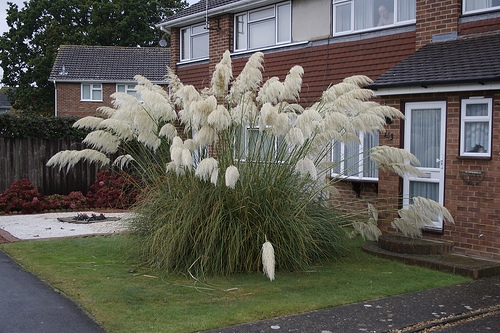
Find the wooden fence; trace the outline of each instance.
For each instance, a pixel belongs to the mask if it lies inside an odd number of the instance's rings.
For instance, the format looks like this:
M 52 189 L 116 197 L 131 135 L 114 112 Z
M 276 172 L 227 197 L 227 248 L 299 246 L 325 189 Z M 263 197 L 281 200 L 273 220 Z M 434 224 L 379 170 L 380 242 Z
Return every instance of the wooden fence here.
M 85 196 L 91 185 L 97 180 L 96 176 L 99 170 L 98 166 L 84 162 L 80 162 L 67 173 L 64 169 L 60 171 L 58 167 L 46 167 L 47 161 L 56 153 L 63 150 L 76 150 L 83 149 L 82 144 L 68 139 L 34 139 L 20 138 L 12 139 L 0 137 L 0 192 L 8 188 L 14 182 L 20 179 L 27 179 L 35 185 L 39 192 L 45 195 L 56 194 L 60 194 L 64 195 L 74 191 L 81 191 Z

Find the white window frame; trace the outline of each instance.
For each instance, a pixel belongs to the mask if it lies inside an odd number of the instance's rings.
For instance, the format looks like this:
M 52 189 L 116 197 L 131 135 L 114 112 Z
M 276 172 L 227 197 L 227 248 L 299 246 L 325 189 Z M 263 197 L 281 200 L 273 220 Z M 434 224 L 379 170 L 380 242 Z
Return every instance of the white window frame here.
M 365 133 L 361 132 L 358 136 L 360 141 L 358 151 L 358 155 L 354 156 L 345 156 L 346 152 L 346 143 L 340 142 L 335 142 L 332 147 L 331 154 L 331 162 L 338 163 L 338 174 L 334 168 L 331 169 L 331 177 L 338 177 L 344 179 L 362 181 L 371 181 L 373 182 L 378 181 L 378 169 L 373 169 L 376 175 L 375 177 L 365 176 L 364 175 L 366 167 L 367 161 L 365 161 L 365 155 L 368 150 L 378 145 L 378 143 L 371 147 L 367 149 L 364 146 L 364 139 Z M 350 162 L 353 159 L 357 159 L 358 171 L 355 175 L 347 176 L 345 172 L 349 173 L 349 170 L 346 170 L 346 166 L 347 162 L 346 157 Z M 334 150 L 336 145 L 340 145 L 340 155 L 338 161 Z M 376 131 L 368 133 L 372 135 L 377 136 L 377 143 L 379 138 L 379 133 Z
M 460 156 L 471 157 L 491 157 L 492 133 L 492 98 L 486 98 L 482 97 L 471 97 L 467 99 L 462 99 L 461 104 L 461 111 L 460 134 Z M 465 128 L 467 123 L 480 123 L 478 122 L 488 123 L 488 136 L 487 141 L 489 146 L 485 148 L 486 150 L 485 152 L 479 151 L 475 152 L 471 152 L 469 148 L 465 146 Z M 487 104 L 488 112 L 487 116 L 467 116 L 466 111 L 467 105 L 472 105 L 474 104 Z
M 339 35 L 343 35 L 362 32 L 385 29 L 397 26 L 412 24 L 416 24 L 416 18 L 405 20 L 398 21 L 398 6 L 401 0 L 392 0 L 386 1 L 378 0 L 374 0 L 374 10 L 378 12 L 378 7 L 382 4 L 393 1 L 393 23 L 380 26 L 377 26 L 374 21 L 375 26 L 367 28 L 357 29 L 355 27 L 355 9 L 354 2 L 359 0 L 333 0 L 333 23 L 332 27 L 334 36 Z M 337 9 L 346 5 L 350 5 L 350 29 L 342 31 L 336 32 L 337 19 Z M 415 9 L 415 17 L 416 15 L 416 7 Z
M 290 1 L 282 2 L 274 5 L 263 7 L 245 12 L 241 12 L 234 15 L 234 51 L 237 52 L 250 50 L 263 49 L 275 46 L 288 44 L 292 42 L 291 27 L 292 6 Z M 274 21 L 275 28 L 274 41 L 272 44 L 254 47 L 249 46 L 250 38 L 249 28 L 251 25 L 261 23 L 268 21 Z M 278 40 L 281 31 L 279 22 L 280 18 L 278 9 L 284 6 L 289 6 L 289 11 L 290 17 L 287 18 L 289 22 L 287 26 L 288 31 L 287 32 L 289 38 L 285 40 Z M 267 10 L 273 8 L 273 15 L 250 21 L 250 15 L 257 12 Z M 242 40 L 237 39 L 240 30 L 239 28 L 240 23 L 243 27 L 243 36 Z M 241 17 L 242 21 L 238 21 Z M 237 42 L 241 41 L 241 43 Z
M 104 101 L 103 100 L 103 87 L 101 83 L 82 83 L 81 86 L 81 101 L 100 102 Z M 85 99 L 84 92 L 84 87 L 85 87 L 88 86 L 89 90 L 89 97 Z M 93 99 L 93 92 L 97 92 L 98 90 L 100 93 L 100 99 Z
M 234 137 L 235 143 L 235 160 L 243 162 L 261 162 L 261 160 L 257 161 L 253 160 L 248 160 L 248 155 L 250 143 L 250 131 L 257 131 L 261 137 L 268 137 L 269 139 L 273 139 L 264 132 L 260 132 L 259 126 L 240 125 L 242 129 L 237 129 L 244 131 L 244 135 L 236 136 Z M 279 146 L 280 138 L 276 137 L 275 136 L 273 151 L 274 158 L 275 157 Z M 241 148 L 241 141 L 236 141 L 244 138 L 244 146 Z M 238 152 L 243 148 L 243 152 Z M 239 160 L 238 157 L 242 157 Z M 240 146 L 236 146 L 239 144 Z
M 208 53 L 205 55 L 197 57 L 193 57 L 193 44 L 196 37 L 207 35 L 207 40 L 209 44 L 209 30 L 204 22 L 199 24 L 192 25 L 185 27 L 181 28 L 179 34 L 179 57 L 181 62 L 189 61 L 194 60 L 199 60 L 208 59 L 209 55 Z M 198 33 L 194 31 L 195 29 L 203 26 L 203 32 L 198 32 Z M 187 47 L 187 55 L 184 55 L 183 48 L 185 44 Z M 184 32 L 186 32 L 185 38 L 188 39 L 187 45 L 185 40 L 184 42 Z M 207 52 L 209 52 L 209 47 L 207 44 Z
M 135 88 L 136 86 L 136 84 L 129 84 L 123 83 L 120 83 L 116 84 L 116 92 L 123 92 L 127 94 L 136 97 L 139 101 L 140 99 L 140 97 Z
M 496 0 L 463 0 L 462 10 L 463 14 L 472 14 L 486 12 L 491 11 L 500 10 L 500 1 Z M 466 5 L 469 3 L 473 3 L 480 6 L 480 2 L 481 3 L 486 7 L 477 9 L 471 8 Z

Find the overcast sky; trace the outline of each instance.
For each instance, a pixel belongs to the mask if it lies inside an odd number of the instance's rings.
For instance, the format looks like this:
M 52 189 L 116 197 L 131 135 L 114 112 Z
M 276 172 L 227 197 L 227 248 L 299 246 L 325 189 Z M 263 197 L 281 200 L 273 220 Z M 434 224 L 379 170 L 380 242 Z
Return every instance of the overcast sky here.
M 28 0 L 0 0 L 0 35 L 9 30 L 6 21 L 6 11 L 8 7 L 6 2 L 11 2 L 17 4 L 19 8 L 20 9 L 24 7 L 24 2 L 30 1 Z M 198 2 L 200 0 L 187 0 L 187 1 L 190 5 Z M 0 66 L 0 77 L 4 76 L 3 75 L 3 71 Z

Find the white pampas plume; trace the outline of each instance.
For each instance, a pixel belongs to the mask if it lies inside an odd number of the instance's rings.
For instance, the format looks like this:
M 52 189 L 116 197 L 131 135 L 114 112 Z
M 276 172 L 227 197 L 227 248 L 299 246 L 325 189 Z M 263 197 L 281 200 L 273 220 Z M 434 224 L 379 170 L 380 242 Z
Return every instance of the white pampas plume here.
M 100 123 L 105 119 L 97 117 L 89 116 L 80 119 L 73 124 L 74 129 L 75 128 L 84 129 L 94 130 L 98 128 L 100 124 Z
M 159 136 L 162 136 L 168 139 L 169 140 L 171 140 L 178 135 L 176 127 L 170 123 L 169 123 L 167 124 L 166 124 L 160 129 Z
M 303 145 L 305 140 L 302 131 L 298 128 L 294 127 L 296 128 L 289 129 L 291 130 L 286 134 L 285 139 L 289 147 L 292 149 Z
M 272 77 L 266 81 L 259 91 L 256 100 L 261 104 L 269 103 L 273 104 L 277 104 L 279 102 L 283 100 L 283 96 L 285 91 L 285 86 L 280 82 L 278 77 Z
M 228 111 L 224 106 L 220 105 L 218 105 L 216 109 L 210 113 L 207 120 L 208 124 L 212 126 L 216 131 L 222 131 L 228 129 L 231 123 L 231 117 Z
M 217 132 L 210 126 L 206 125 L 208 126 L 204 126 L 195 134 L 194 139 L 197 145 L 202 147 L 210 144 L 214 144 L 217 142 L 218 138 Z
M 131 130 L 129 125 L 124 121 L 112 118 L 104 120 L 99 124 L 98 128 L 101 129 L 108 129 L 112 131 L 116 136 L 122 140 L 129 141 L 133 139 L 133 134 Z
M 232 97 L 235 101 L 239 100 L 241 95 L 245 94 L 248 91 L 256 89 L 259 85 L 262 80 L 263 58 L 263 52 L 256 52 L 250 57 L 241 73 L 236 79 L 232 85 L 231 89 L 231 93 Z
M 275 260 L 274 249 L 272 245 L 268 240 L 267 242 L 267 238 L 266 236 L 266 240 L 262 247 L 262 256 L 263 272 L 272 282 L 275 278 Z
M 224 97 L 228 88 L 230 81 L 232 77 L 232 68 L 231 64 L 230 51 L 226 50 L 223 55 L 221 61 L 216 65 L 211 82 L 211 90 L 215 96 L 220 97 Z
M 215 159 L 211 157 L 202 160 L 198 165 L 195 172 L 195 176 L 199 178 L 200 180 L 205 181 L 206 181 L 212 178 L 214 173 L 218 174 L 218 161 Z
M 376 146 L 371 149 L 370 155 L 371 159 L 377 163 L 381 167 L 388 167 L 401 177 L 404 177 L 408 175 L 425 176 L 425 174 L 419 169 L 408 163 L 410 162 L 418 165 L 419 163 L 418 159 L 412 154 L 406 150 L 388 146 Z
M 108 153 L 112 154 L 117 151 L 120 143 L 120 139 L 116 136 L 111 133 L 101 130 L 97 130 L 88 134 L 82 142 L 88 145 L 94 149 L 98 149 L 104 153 Z
M 306 177 L 308 173 L 313 181 L 317 179 L 317 171 L 313 161 L 311 159 L 307 158 L 302 158 L 304 159 L 298 160 L 296 166 L 296 170 L 302 177 Z
M 298 99 L 302 84 L 302 78 L 304 71 L 301 66 L 296 65 L 290 69 L 289 73 L 286 77 L 283 83 L 285 89 L 284 90 L 283 99 L 295 100 Z
M 239 177 L 239 172 L 236 166 L 232 165 L 226 169 L 225 177 L 226 185 L 226 186 L 232 189 L 234 189 L 237 181 L 238 181 Z
M 129 154 L 125 154 L 127 155 L 121 155 L 117 157 L 113 163 L 113 166 L 117 166 L 121 169 L 122 169 L 126 166 L 132 161 L 134 161 L 133 157 Z

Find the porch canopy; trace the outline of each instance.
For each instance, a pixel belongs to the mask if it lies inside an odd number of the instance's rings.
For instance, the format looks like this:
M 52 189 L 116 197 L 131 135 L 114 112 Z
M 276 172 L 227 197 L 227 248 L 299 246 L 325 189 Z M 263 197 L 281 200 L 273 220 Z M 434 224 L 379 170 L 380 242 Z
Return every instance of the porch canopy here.
M 410 56 L 377 78 L 372 85 L 366 87 L 376 91 L 378 96 L 411 93 L 423 93 L 472 90 L 492 90 L 500 89 L 500 33 L 462 37 L 440 42 L 432 42 L 419 49 Z

